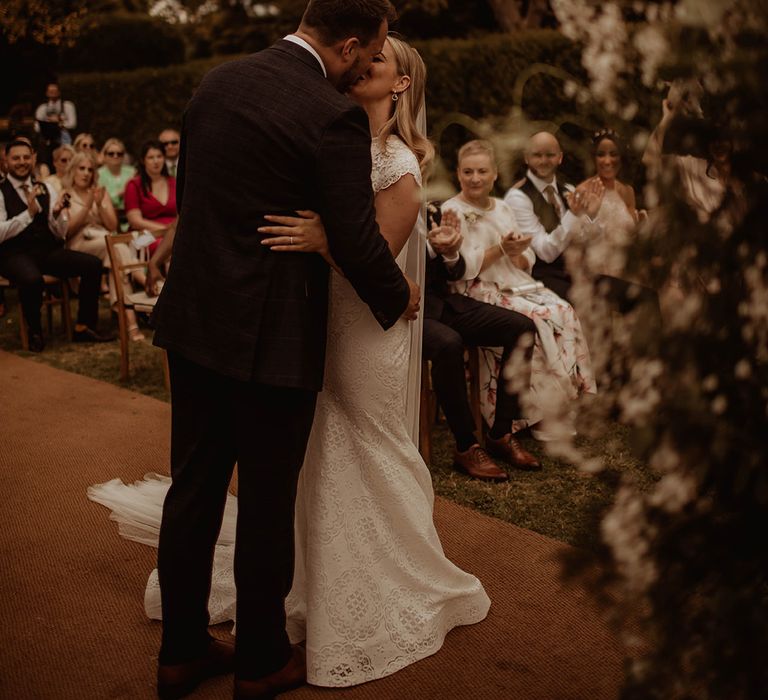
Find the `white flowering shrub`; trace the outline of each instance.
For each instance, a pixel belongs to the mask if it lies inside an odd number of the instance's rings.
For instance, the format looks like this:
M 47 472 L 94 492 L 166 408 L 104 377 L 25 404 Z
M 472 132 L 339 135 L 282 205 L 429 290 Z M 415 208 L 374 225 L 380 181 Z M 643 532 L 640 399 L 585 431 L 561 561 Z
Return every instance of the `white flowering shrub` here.
M 763 541 L 768 528 L 768 188 L 763 173 L 768 172 L 766 68 L 767 63 L 768 5 L 764 2 L 731 1 L 625 2 L 598 3 L 585 0 L 551 0 L 565 34 L 585 45 L 582 57 L 593 95 L 612 114 L 631 121 L 635 107 L 627 98 L 641 84 L 663 90 L 662 79 L 688 81 L 701 87 L 701 94 L 688 93 L 690 121 L 679 121 L 678 153 L 697 151 L 696 123 L 727 123 L 734 151 L 722 201 L 712 212 L 697 211 L 680 176 L 680 159 L 665 157 L 651 173 L 643 196 L 650 215 L 626 250 L 625 276 L 657 289 L 663 313 L 662 332 L 654 334 L 642 316 L 618 318 L 608 305 L 595 299 L 592 281 L 582 267 L 573 269 L 575 304 L 592 341 L 593 359 L 601 390 L 579 425 L 582 432 L 598 434 L 613 416 L 633 426 L 635 446 L 659 476 L 650 491 L 641 492 L 633 484 L 620 479 L 612 508 L 602 517 L 603 560 L 602 599 L 625 629 L 628 658 L 624 698 L 752 699 L 768 694 L 768 549 Z M 600 477 L 600 461 L 571 445 L 560 452 Z M 640 156 L 650 134 L 639 132 L 631 143 Z

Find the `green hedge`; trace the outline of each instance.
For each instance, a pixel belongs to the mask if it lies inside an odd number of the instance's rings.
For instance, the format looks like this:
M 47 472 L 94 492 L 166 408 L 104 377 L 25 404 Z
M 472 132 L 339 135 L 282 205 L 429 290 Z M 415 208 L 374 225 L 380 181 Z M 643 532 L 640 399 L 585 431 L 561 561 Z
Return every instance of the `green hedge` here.
M 170 127 L 179 128 L 184 107 L 205 74 L 225 58 L 194 61 L 180 65 L 161 68 L 144 68 L 133 71 L 92 74 L 63 75 L 61 79 L 62 91 L 75 103 L 78 114 L 78 131 L 88 131 L 94 134 L 99 145 L 107 138 L 117 136 L 125 142 L 129 152 L 136 154 L 144 140 L 156 137 L 163 128 Z
M 130 70 L 148 66 L 161 67 L 182 63 L 185 59 L 186 45 L 180 29 L 162 20 L 137 13 L 88 14 L 83 20 L 76 44 L 61 51 L 61 69 L 67 71 L 96 72 Z
M 540 72 L 526 80 L 520 105 L 528 119 L 563 124 L 563 139 L 566 150 L 576 150 L 588 132 L 606 123 L 606 116 L 591 103 L 579 105 L 565 93 L 563 75 L 572 75 L 582 83 L 584 79 L 579 47 L 553 30 L 536 30 L 513 35 L 491 35 L 478 40 L 436 40 L 415 42 L 428 68 L 427 100 L 430 130 L 449 164 L 457 145 L 473 134 L 462 126 L 445 126 L 452 113 L 461 113 L 475 119 L 505 116 L 513 106 L 515 85 L 518 76 L 535 64 L 547 64 L 563 74 L 554 77 Z M 67 75 L 62 78 L 63 90 L 77 104 L 81 130 L 92 130 L 98 142 L 114 134 L 124 139 L 134 152 L 143 140 L 168 125 L 178 125 L 184 107 L 203 75 L 214 66 L 233 57 L 220 57 L 161 69 L 145 69 L 124 73 L 92 75 Z M 567 172 L 575 180 L 582 168 L 578 157 L 566 164 Z M 639 123 L 647 122 L 647 117 L 638 117 Z

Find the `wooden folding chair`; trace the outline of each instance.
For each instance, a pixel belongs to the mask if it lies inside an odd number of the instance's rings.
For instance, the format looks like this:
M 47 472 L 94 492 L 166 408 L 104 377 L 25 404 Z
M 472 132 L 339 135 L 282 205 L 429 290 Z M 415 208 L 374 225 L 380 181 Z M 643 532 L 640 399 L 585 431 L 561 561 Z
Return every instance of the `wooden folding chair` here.
M 438 411 L 436 396 L 431 384 L 430 362 L 424 360 L 422 364 L 420 406 L 419 435 L 419 450 L 426 464 L 431 464 L 432 454 L 432 446 L 431 435 Z M 468 386 L 470 406 L 477 434 L 482 446 L 484 440 L 484 427 L 480 404 L 479 361 L 479 347 L 469 347 L 465 349 L 468 353 L 469 387 Z
M 130 233 L 109 235 L 105 237 L 117 297 L 116 310 L 118 317 L 120 346 L 121 352 L 120 375 L 121 381 L 126 381 L 129 376 L 129 354 L 130 342 L 126 314 L 126 310 L 131 309 L 137 312 L 151 313 L 158 297 L 150 297 L 143 291 L 130 294 L 125 294 L 124 285 L 131 270 L 142 269 L 146 266 L 145 262 L 138 260 L 124 262 L 116 248 L 120 244 L 130 245 L 134 236 Z
M 71 341 L 73 328 L 72 324 L 68 280 L 51 275 L 43 275 L 44 289 L 42 305 L 46 311 L 48 332 L 51 336 L 53 332 L 53 308 L 58 306 L 60 311 L 62 329 L 65 333 L 68 340 Z M 24 350 L 29 350 L 29 331 L 27 323 L 20 305 L 19 306 L 19 321 L 21 345 Z M 0 277 L 0 287 L 8 288 L 13 286 L 11 282 L 5 278 Z

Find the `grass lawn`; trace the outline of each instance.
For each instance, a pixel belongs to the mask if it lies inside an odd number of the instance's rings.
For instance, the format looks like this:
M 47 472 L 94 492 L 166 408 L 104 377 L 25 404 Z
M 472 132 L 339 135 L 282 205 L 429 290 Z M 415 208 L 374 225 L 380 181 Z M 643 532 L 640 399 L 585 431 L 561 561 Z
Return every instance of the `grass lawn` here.
M 439 495 L 483 513 L 579 547 L 593 550 L 598 540 L 599 514 L 611 503 L 611 489 L 604 482 L 546 454 L 542 445 L 531 438 L 522 437 L 524 446 L 542 459 L 544 470 L 532 473 L 510 470 L 510 481 L 500 484 L 472 480 L 452 467 L 453 440 L 443 420 L 435 426 L 433 433 L 433 463 L 431 467 L 435 491 Z M 166 401 L 170 398 L 164 386 L 161 351 L 151 345 L 151 331 L 144 329 L 148 342 L 131 342 L 131 377 L 125 384 L 119 381 L 119 343 L 89 344 L 69 344 L 56 326 L 53 336 L 46 333 L 46 350 L 38 354 L 21 351 L 18 323 L 18 308 L 15 290 L 6 290 L 6 314 L 0 321 L 0 349 L 61 369 L 104 381 Z M 629 475 L 641 485 L 649 485 L 654 477 L 648 468 L 632 456 L 629 446 L 629 430 L 612 422 L 598 439 L 577 438 L 577 443 L 591 454 L 601 455 L 612 476 Z M 117 331 L 117 321 L 102 300 L 100 329 Z M 59 314 L 54 311 L 54 322 Z

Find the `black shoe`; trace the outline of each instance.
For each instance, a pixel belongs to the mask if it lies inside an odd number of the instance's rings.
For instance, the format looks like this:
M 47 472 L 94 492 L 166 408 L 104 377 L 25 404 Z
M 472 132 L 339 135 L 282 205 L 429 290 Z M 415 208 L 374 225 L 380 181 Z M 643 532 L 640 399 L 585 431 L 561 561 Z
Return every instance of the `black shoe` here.
M 45 347 L 45 342 L 42 334 L 38 333 L 30 333 L 29 337 L 28 348 L 30 352 L 38 353 L 43 351 Z
M 101 335 L 92 329 L 87 327 L 83 330 L 79 331 L 74 331 L 72 340 L 77 343 L 90 342 L 95 343 L 110 342 L 115 340 L 115 335 Z

